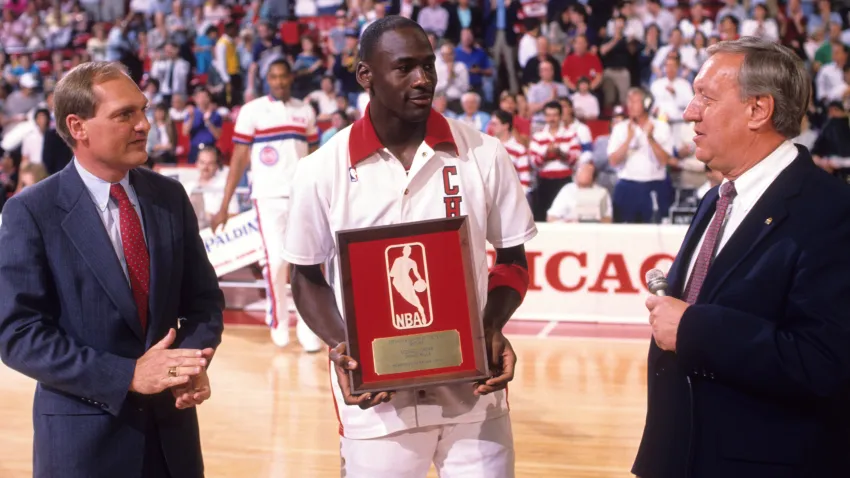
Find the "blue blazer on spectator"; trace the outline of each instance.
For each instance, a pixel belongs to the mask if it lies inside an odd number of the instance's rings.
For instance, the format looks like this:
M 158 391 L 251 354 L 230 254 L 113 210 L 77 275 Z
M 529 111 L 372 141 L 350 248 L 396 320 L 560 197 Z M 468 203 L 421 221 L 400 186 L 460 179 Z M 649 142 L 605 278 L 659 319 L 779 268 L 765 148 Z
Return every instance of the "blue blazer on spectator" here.
M 850 229 L 850 188 L 815 166 L 806 148 L 798 147 L 798 156 L 771 184 L 712 262 L 695 304 L 686 309 L 678 329 L 676 353 L 663 351 L 651 342 L 648 358 L 648 404 L 645 429 L 632 472 L 642 478 L 829 478 L 849 476 L 850 464 Z M 669 273 L 668 294 L 681 299 L 688 266 L 714 213 L 718 192 L 717 186 L 705 195 Z
M 182 319 L 173 348 L 215 348 L 221 339 L 223 296 L 198 233 L 197 219 L 183 187 L 178 182 L 141 168 L 130 171 L 130 180 L 140 204 L 150 259 L 150 284 L 148 330 L 144 334 L 129 284 L 93 201 L 72 161 L 64 170 L 11 198 L 4 208 L 0 239 L 0 357 L 7 366 L 38 381 L 33 403 L 35 478 L 141 478 L 146 443 L 158 439 L 172 478 L 203 478 L 204 472 L 196 408 L 177 410 L 171 391 L 145 396 L 128 391 L 138 358 Z M 159 437 L 150 437 L 152 427 Z

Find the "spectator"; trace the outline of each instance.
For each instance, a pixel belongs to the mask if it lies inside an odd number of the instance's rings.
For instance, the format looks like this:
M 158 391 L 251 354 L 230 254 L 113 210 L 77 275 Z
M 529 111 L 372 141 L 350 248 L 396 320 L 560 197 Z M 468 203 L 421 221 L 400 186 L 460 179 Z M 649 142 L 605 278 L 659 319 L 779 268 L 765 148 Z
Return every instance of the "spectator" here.
M 823 65 L 819 70 L 816 77 L 816 97 L 820 102 L 825 103 L 831 99 L 836 99 L 836 92 L 843 90 L 842 86 L 847 87 L 844 78 L 844 69 L 847 64 L 848 56 L 848 46 L 841 44 L 834 46 L 832 50 L 832 62 Z
M 529 112 L 533 115 L 533 123 L 535 128 L 541 127 L 546 121 L 543 110 L 547 103 L 553 101 L 557 101 L 558 98 L 568 96 L 569 92 L 563 83 L 558 83 L 554 81 L 554 69 L 550 63 L 546 62 L 540 64 L 539 70 L 541 81 L 531 86 L 528 91 Z
M 653 77 L 652 63 L 661 45 L 660 38 L 660 29 L 656 24 L 651 24 L 646 27 L 645 34 L 646 35 L 643 47 L 638 55 L 638 67 L 639 83 L 642 85 L 650 85 Z
M 718 29 L 719 39 L 726 41 L 732 41 L 737 40 L 740 36 L 740 25 L 743 22 L 733 15 L 727 15 L 720 20 Z
M 199 86 L 194 95 L 195 106 L 187 106 L 186 118 L 183 124 L 183 134 L 190 138 L 190 149 L 188 158 L 189 164 L 194 164 L 202 145 L 214 145 L 220 136 L 223 122 L 221 116 L 215 111 L 215 107 L 210 94 L 205 88 Z
M 780 11 L 778 18 L 779 28 L 779 32 L 782 44 L 794 50 L 801 59 L 807 59 L 803 47 L 806 39 L 807 23 L 808 21 L 803 11 L 801 0 L 789 0 L 787 4 L 785 12 Z
M 176 94 L 183 95 L 187 95 L 191 69 L 190 63 L 178 56 L 179 46 L 170 40 L 165 46 L 164 55 L 162 59 L 154 61 L 151 66 L 150 76 L 158 81 L 160 86 L 159 90 L 165 104 L 171 104 L 171 97 Z
M 56 174 L 67 166 L 73 158 L 73 152 L 67 144 L 61 137 L 56 130 L 55 125 L 51 125 L 44 134 L 42 154 L 42 161 L 49 175 Z
M 461 44 L 455 50 L 455 59 L 465 65 L 469 74 L 469 85 L 471 90 L 486 98 L 488 104 L 493 100 L 491 88 L 484 88 L 484 78 L 491 79 L 493 72 L 488 55 L 485 51 L 475 45 L 472 29 L 465 28 L 460 31 Z
M 43 164 L 30 164 L 26 166 L 22 165 L 19 170 L 19 178 L 15 194 L 16 194 L 26 188 L 34 185 L 48 177 L 47 172 Z
M 665 118 L 673 125 L 683 123 L 683 112 L 694 96 L 693 89 L 690 82 L 680 77 L 678 73 L 680 68 L 679 60 L 676 55 L 669 55 L 665 63 L 665 75 L 652 83 L 650 91 L 653 97 L 659 118 Z
M 476 92 L 468 92 L 463 94 L 461 99 L 462 113 L 456 116 L 456 119 L 469 125 L 482 132 L 486 132 L 488 124 L 490 120 L 490 115 L 484 112 L 480 111 L 481 102 L 481 98 Z
M 573 223 L 577 222 L 606 223 L 612 222 L 612 213 L 611 198 L 608 191 L 595 183 L 595 167 L 591 161 L 581 163 L 578 167 L 574 182 L 565 185 L 558 193 L 547 212 L 547 222 L 564 222 Z
M 543 35 L 537 36 L 537 52 L 539 53 L 528 61 L 522 72 L 522 85 L 528 85 L 540 82 L 539 67 L 541 63 L 547 62 L 551 64 L 554 74 L 554 78 L 556 82 L 562 82 L 562 74 L 560 64 L 549 52 L 550 48 L 548 38 Z
M 218 212 L 222 204 L 226 180 L 229 173 L 229 168 L 223 165 L 220 158 L 220 152 L 213 146 L 205 146 L 198 154 L 196 166 L 199 178 L 195 181 L 188 181 L 183 183 L 198 220 L 198 227 L 202 229 L 209 227 L 211 218 Z M 237 195 L 233 195 L 228 205 L 227 214 L 232 217 L 240 212 Z
M 643 22 L 637 15 L 631 0 L 622 0 L 619 5 L 619 17 L 623 17 L 625 24 L 623 30 L 623 36 L 629 41 L 642 41 L 644 36 L 644 26 Z M 617 15 L 608 22 L 606 29 L 610 31 L 616 30 L 616 21 Z
M 321 52 L 317 50 L 315 41 L 308 36 L 301 37 L 301 46 L 302 50 L 297 56 L 293 65 L 293 70 L 294 80 L 292 88 L 293 97 L 300 99 L 304 98 L 311 92 L 319 88 L 321 81 L 323 70 L 323 64 L 321 56 Z
M 324 145 L 328 141 L 337 133 L 348 126 L 350 123 L 348 118 L 344 111 L 336 110 L 330 116 L 331 127 L 322 133 L 320 140 L 320 146 Z
M 590 82 L 587 78 L 583 77 L 578 80 L 578 91 L 570 97 L 575 107 L 575 116 L 582 121 L 595 120 L 599 118 L 600 112 L 600 108 L 598 98 L 590 92 Z
M 566 8 L 550 22 L 547 35 L 550 47 L 550 54 L 562 65 L 572 45 L 572 41 L 576 33 L 575 26 L 570 23 L 571 8 Z
M 19 51 L 25 48 L 26 44 L 25 38 L 26 32 L 26 24 L 18 20 L 13 10 L 9 8 L 4 8 L 2 23 L 0 23 L 0 43 L 6 51 L 10 52 Z
M 677 25 L 677 21 L 674 15 L 668 10 L 661 6 L 660 0 L 647 0 L 646 5 L 646 10 L 643 16 L 643 23 L 646 32 L 654 24 L 660 34 L 659 38 L 660 42 L 667 42 L 672 31 Z M 727 0 L 727 2 L 734 2 L 737 0 Z
M 173 122 L 184 122 L 187 118 L 188 111 L 187 102 L 187 97 L 184 95 L 173 95 L 170 105 L 169 116 Z
M 439 37 L 444 37 L 449 25 L 449 12 L 441 6 L 439 0 L 427 0 L 427 6 L 421 9 L 417 18 L 417 21 L 422 27 L 426 31 L 434 32 Z
M 440 54 L 435 62 L 435 66 L 437 77 L 436 93 L 445 95 L 449 103 L 449 109 L 458 112 L 460 111 L 459 104 L 461 96 L 469 90 L 469 73 L 465 64 L 455 60 L 455 49 L 451 43 L 444 43 L 440 48 Z
M 483 2 L 486 30 L 486 46 L 491 49 L 491 54 L 494 61 L 494 76 L 497 80 L 497 90 L 504 89 L 504 84 L 499 79 L 502 71 L 501 67 L 504 62 L 509 90 L 512 94 L 517 94 L 519 90 L 519 83 L 515 65 L 515 53 L 517 46 L 517 35 L 513 28 L 516 22 L 520 7 L 519 2 L 503 0 L 492 0 L 488 2 Z
M 43 99 L 42 95 L 36 92 L 37 82 L 34 76 L 30 73 L 26 73 L 20 77 L 19 84 L 20 88 L 9 95 L 3 105 L 2 124 L 4 132 L 7 134 L 17 125 L 25 121 L 28 113 L 38 106 Z
M 349 100 L 347 95 L 340 93 L 336 95 L 336 100 L 337 110 L 343 112 L 348 119 L 352 120 L 358 118 L 358 112 L 356 107 L 350 104 Z
M 461 35 L 462 30 L 467 29 L 472 33 L 473 38 L 479 38 L 483 37 L 482 13 L 480 8 L 471 6 L 469 0 L 457 0 L 456 4 L 449 2 L 443 4 L 443 7 L 449 11 L 449 26 L 446 34 L 446 38 L 454 43 L 464 44 Z
M 414 0 L 392 0 L 392 4 L 390 8 L 389 14 L 402 16 L 415 21 L 419 18 L 420 7 L 414 3 Z
M 372 9 L 373 16 L 361 26 L 360 33 L 361 35 L 371 24 L 380 19 L 386 17 L 386 7 L 384 3 L 379 2 L 374 4 L 373 11 Z
M 537 183 L 535 196 L 532 204 L 535 220 L 539 222 L 545 222 L 546 214 L 554 199 L 563 186 L 570 182 L 573 170 L 581 152 L 581 146 L 576 136 L 569 133 L 562 123 L 562 106 L 556 101 L 547 102 L 543 109 L 545 124 L 543 129 L 533 134 L 529 148 L 530 157 L 534 166 L 538 171 Z
M 627 91 L 632 82 L 630 69 L 637 55 L 631 52 L 624 32 L 625 26 L 625 19 L 619 16 L 614 19 L 614 26 L 611 34 L 600 48 L 602 63 L 604 67 L 603 72 L 603 82 L 602 86 L 604 97 L 604 105 L 610 106 L 616 103 L 622 104 L 626 102 Z
M 7 196 L 12 193 L 17 189 L 18 176 L 20 156 L 15 157 L 13 153 L 9 151 L 3 151 L 0 155 L 0 210 L 2 210 L 2 206 Z
M 166 103 L 156 103 L 154 110 L 154 115 L 148 137 L 146 148 L 149 156 L 149 160 L 155 163 L 176 163 L 177 131 L 175 126 L 169 115 L 169 109 Z
M 833 11 L 831 0 L 817 0 L 817 12 L 808 16 L 808 27 L 810 32 L 821 27 L 824 31 L 828 31 L 828 25 L 832 23 L 842 26 L 843 20 L 838 12 Z
M 716 19 L 720 22 L 727 16 L 733 16 L 739 24 L 743 23 L 748 17 L 746 10 L 743 6 L 738 3 L 738 0 L 723 0 L 724 6 L 716 13 Z
M 591 91 L 596 91 L 600 86 L 603 80 L 603 68 L 602 63 L 599 58 L 595 53 L 588 51 L 588 41 L 586 36 L 582 35 L 575 36 L 573 52 L 565 59 L 561 69 L 562 79 L 566 86 L 571 90 L 576 90 L 578 79 L 584 77 L 590 79 L 590 87 Z
M 695 195 L 698 200 L 702 199 L 709 190 L 720 185 L 722 183 L 723 177 L 721 173 L 707 166 L 704 166 L 705 174 L 705 182 L 700 187 L 696 189 Z
M 524 145 L 519 142 L 513 133 L 513 122 L 514 116 L 508 112 L 500 109 L 493 112 L 488 128 L 489 133 L 500 141 L 510 156 L 527 199 L 531 204 L 533 187 L 532 180 L 532 172 L 527 149 Z
M 779 31 L 775 20 L 769 17 L 767 7 L 764 3 L 758 3 L 753 8 L 753 17 L 744 21 L 741 28 L 741 36 L 752 36 L 771 41 L 779 41 Z
M 693 38 L 693 46 L 696 53 L 696 59 L 697 71 L 701 68 L 703 64 L 708 58 L 707 47 L 708 49 L 708 41 L 704 34 L 700 31 L 697 31 Z
M 244 85 L 240 65 L 240 59 L 236 47 L 236 37 L 238 34 L 238 24 L 234 22 L 229 22 L 225 27 L 224 33 L 216 44 L 213 65 L 220 79 L 225 85 L 224 103 L 229 107 L 242 103 L 242 97 L 244 90 Z M 218 4 L 215 0 L 212 5 Z
M 691 77 L 698 69 L 697 62 L 697 50 L 691 45 L 683 42 L 681 30 L 675 28 L 671 34 L 669 44 L 661 47 L 653 60 L 652 65 L 653 73 L 655 78 L 659 78 L 663 76 L 663 70 L 666 60 L 670 54 L 678 54 L 680 62 L 680 76 L 687 79 Z
M 816 51 L 814 55 L 815 71 L 818 71 L 820 66 L 827 64 L 833 61 L 833 51 L 842 45 L 841 35 L 842 37 L 841 22 L 833 22 L 827 24 L 829 34 L 827 39 Z
M 358 47 L 358 35 L 356 31 L 349 29 L 346 33 L 346 41 L 344 50 L 332 59 L 332 69 L 334 76 L 338 79 L 340 86 L 339 91 L 348 96 L 348 102 L 353 105 L 356 105 L 358 97 L 362 90 L 362 88 L 357 81 L 356 74 L 356 68 L 358 61 L 359 50 Z
M 212 67 L 214 50 L 216 44 L 218 40 L 218 28 L 214 26 L 209 26 L 204 33 L 196 38 L 194 50 L 196 62 L 196 73 L 202 75 L 208 74 Z
M 38 85 L 41 74 L 37 66 L 33 64 L 31 56 L 28 54 L 22 54 L 17 56 L 17 65 L 11 68 L 10 71 L 11 77 L 7 77 L 7 79 L 13 86 L 18 85 L 22 76 L 29 74 L 36 82 L 36 88 Z
M 672 187 L 667 177 L 666 168 L 671 161 L 672 149 L 672 139 L 669 127 L 666 123 L 652 119 L 649 115 L 652 104 L 651 95 L 642 89 L 633 88 L 628 91 L 627 111 L 629 119 L 618 123 L 612 130 L 607 149 L 610 163 L 615 168 L 620 167 L 619 178 L 613 194 L 613 219 L 615 223 L 660 223 L 662 217 L 666 216 L 672 201 Z
M 98 23 L 93 26 L 93 34 L 87 42 L 86 49 L 93 61 L 106 61 L 107 56 L 106 52 L 107 48 L 107 40 L 106 33 L 104 29 L 104 24 Z
M 579 161 L 588 161 L 592 159 L 593 137 L 589 128 L 575 116 L 575 109 L 571 99 L 568 96 L 560 97 L 558 101 L 562 109 L 562 123 L 568 134 L 574 136 L 579 145 L 580 149 Z
M 247 89 L 254 90 L 255 93 L 264 94 L 268 94 L 268 85 L 264 83 L 269 65 L 275 60 L 286 56 L 286 51 L 282 41 L 278 38 L 277 33 L 269 22 L 260 22 L 257 26 L 257 36 L 253 48 L 253 61 L 248 71 Z
M 846 181 L 850 178 L 850 139 L 850 124 L 846 111 L 841 103 L 836 101 L 829 104 L 827 109 L 828 119 L 821 131 L 811 151 L 816 164 L 828 172 Z
M 531 124 L 528 118 L 518 115 L 518 109 L 517 96 L 512 94 L 508 91 L 503 91 L 500 96 L 499 105 L 500 109 L 512 115 L 512 133 L 514 138 L 523 145 L 527 145 L 531 134 Z M 487 134 L 496 136 L 492 126 L 488 126 Z
M 307 101 L 316 105 L 318 112 L 317 121 L 322 122 L 329 121 L 334 113 L 338 111 L 336 96 L 334 89 L 334 76 L 324 76 L 321 81 L 320 89 L 313 91 L 306 97 Z
M 541 33 L 541 25 L 539 20 L 534 18 L 527 18 L 524 22 L 525 32 L 519 41 L 517 57 L 520 68 L 524 69 L 530 59 L 538 55 L 537 39 Z
M 335 56 L 342 52 L 345 47 L 345 33 L 347 29 L 347 15 L 345 10 L 338 10 L 335 14 L 336 22 L 334 26 L 329 29 L 327 36 L 327 49 L 329 54 Z
M 702 31 L 706 36 L 710 36 L 714 30 L 714 24 L 711 19 L 705 17 L 705 13 L 702 4 L 699 2 L 693 2 L 690 7 L 690 17 L 680 20 L 679 27 L 685 40 L 690 41 L 697 30 Z
M 31 132 L 24 137 L 21 147 L 21 168 L 25 167 L 31 164 L 42 164 L 45 132 L 50 128 L 50 112 L 46 109 L 36 109 L 34 118 L 36 126 Z

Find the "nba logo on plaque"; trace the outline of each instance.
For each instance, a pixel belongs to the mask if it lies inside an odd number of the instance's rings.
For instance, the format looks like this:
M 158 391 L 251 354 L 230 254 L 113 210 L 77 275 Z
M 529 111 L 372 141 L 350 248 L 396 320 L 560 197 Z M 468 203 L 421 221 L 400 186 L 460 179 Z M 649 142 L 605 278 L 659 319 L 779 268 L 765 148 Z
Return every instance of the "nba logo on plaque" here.
M 352 393 L 400 389 L 465 381 L 473 382 L 490 376 L 484 340 L 483 326 L 470 247 L 468 217 L 455 217 L 337 231 L 339 274 L 348 354 L 359 363 L 358 369 L 349 371 Z
M 402 330 L 428 327 L 433 321 L 427 257 L 424 245 L 419 242 L 410 243 L 388 246 L 385 251 L 386 268 L 390 299 L 390 310 L 393 326 L 397 329 Z

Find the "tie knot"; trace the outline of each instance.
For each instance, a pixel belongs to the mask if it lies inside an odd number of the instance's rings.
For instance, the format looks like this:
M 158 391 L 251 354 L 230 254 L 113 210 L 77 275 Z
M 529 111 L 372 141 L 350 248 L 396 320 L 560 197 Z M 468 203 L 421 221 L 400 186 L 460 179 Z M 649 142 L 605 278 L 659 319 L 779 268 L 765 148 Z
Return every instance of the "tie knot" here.
M 723 198 L 733 199 L 736 196 L 737 192 L 733 181 L 729 181 L 725 183 L 720 187 L 720 196 Z
M 125 190 L 121 184 L 112 184 L 110 188 L 110 196 L 120 203 L 125 201 L 129 201 L 128 197 Z

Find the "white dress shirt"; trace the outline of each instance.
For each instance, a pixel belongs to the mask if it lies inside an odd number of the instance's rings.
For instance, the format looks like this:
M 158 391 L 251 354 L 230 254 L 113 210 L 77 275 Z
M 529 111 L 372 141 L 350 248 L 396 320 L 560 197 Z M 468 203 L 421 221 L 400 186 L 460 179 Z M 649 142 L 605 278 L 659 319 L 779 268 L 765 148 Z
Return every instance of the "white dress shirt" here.
M 95 176 L 84 168 L 75 158 L 74 164 L 92 200 L 103 223 L 110 241 L 118 258 L 129 285 L 130 281 L 120 231 L 120 214 L 118 202 L 109 195 L 112 184 Z M 129 183 L 129 173 L 118 182 L 124 187 L 128 197 L 140 219 L 143 235 L 145 235 L 144 223 L 138 199 L 134 189 Z
M 736 193 L 727 213 L 716 248 L 715 257 L 717 256 L 766 190 L 771 185 L 778 175 L 794 161 L 798 154 L 798 150 L 791 142 L 787 140 L 766 157 L 734 181 Z M 705 238 L 705 231 L 696 247 L 691 253 L 690 264 L 687 271 L 684 284 L 686 284 L 695 265 Z M 721 185 L 729 181 L 724 179 Z M 715 220 L 713 215 L 711 221 Z
M 656 157 L 645 131 L 641 128 L 635 126 L 633 137 L 629 144 L 625 161 L 621 165 L 621 169 L 619 173 L 619 179 L 640 182 L 663 181 L 667 176 L 666 164 L 662 164 Z M 668 155 L 673 153 L 673 140 L 670 126 L 666 123 L 653 119 L 649 119 L 653 124 L 652 137 Z M 621 121 L 614 126 L 610 135 L 607 150 L 609 156 L 623 145 L 628 138 L 629 121 Z
M 448 100 L 460 100 L 462 95 L 469 90 L 469 76 L 467 68 L 465 64 L 456 60 L 451 67 L 453 75 L 449 79 L 449 66 L 442 59 L 438 59 L 435 63 L 435 67 L 437 75 L 436 93 L 445 95 Z

